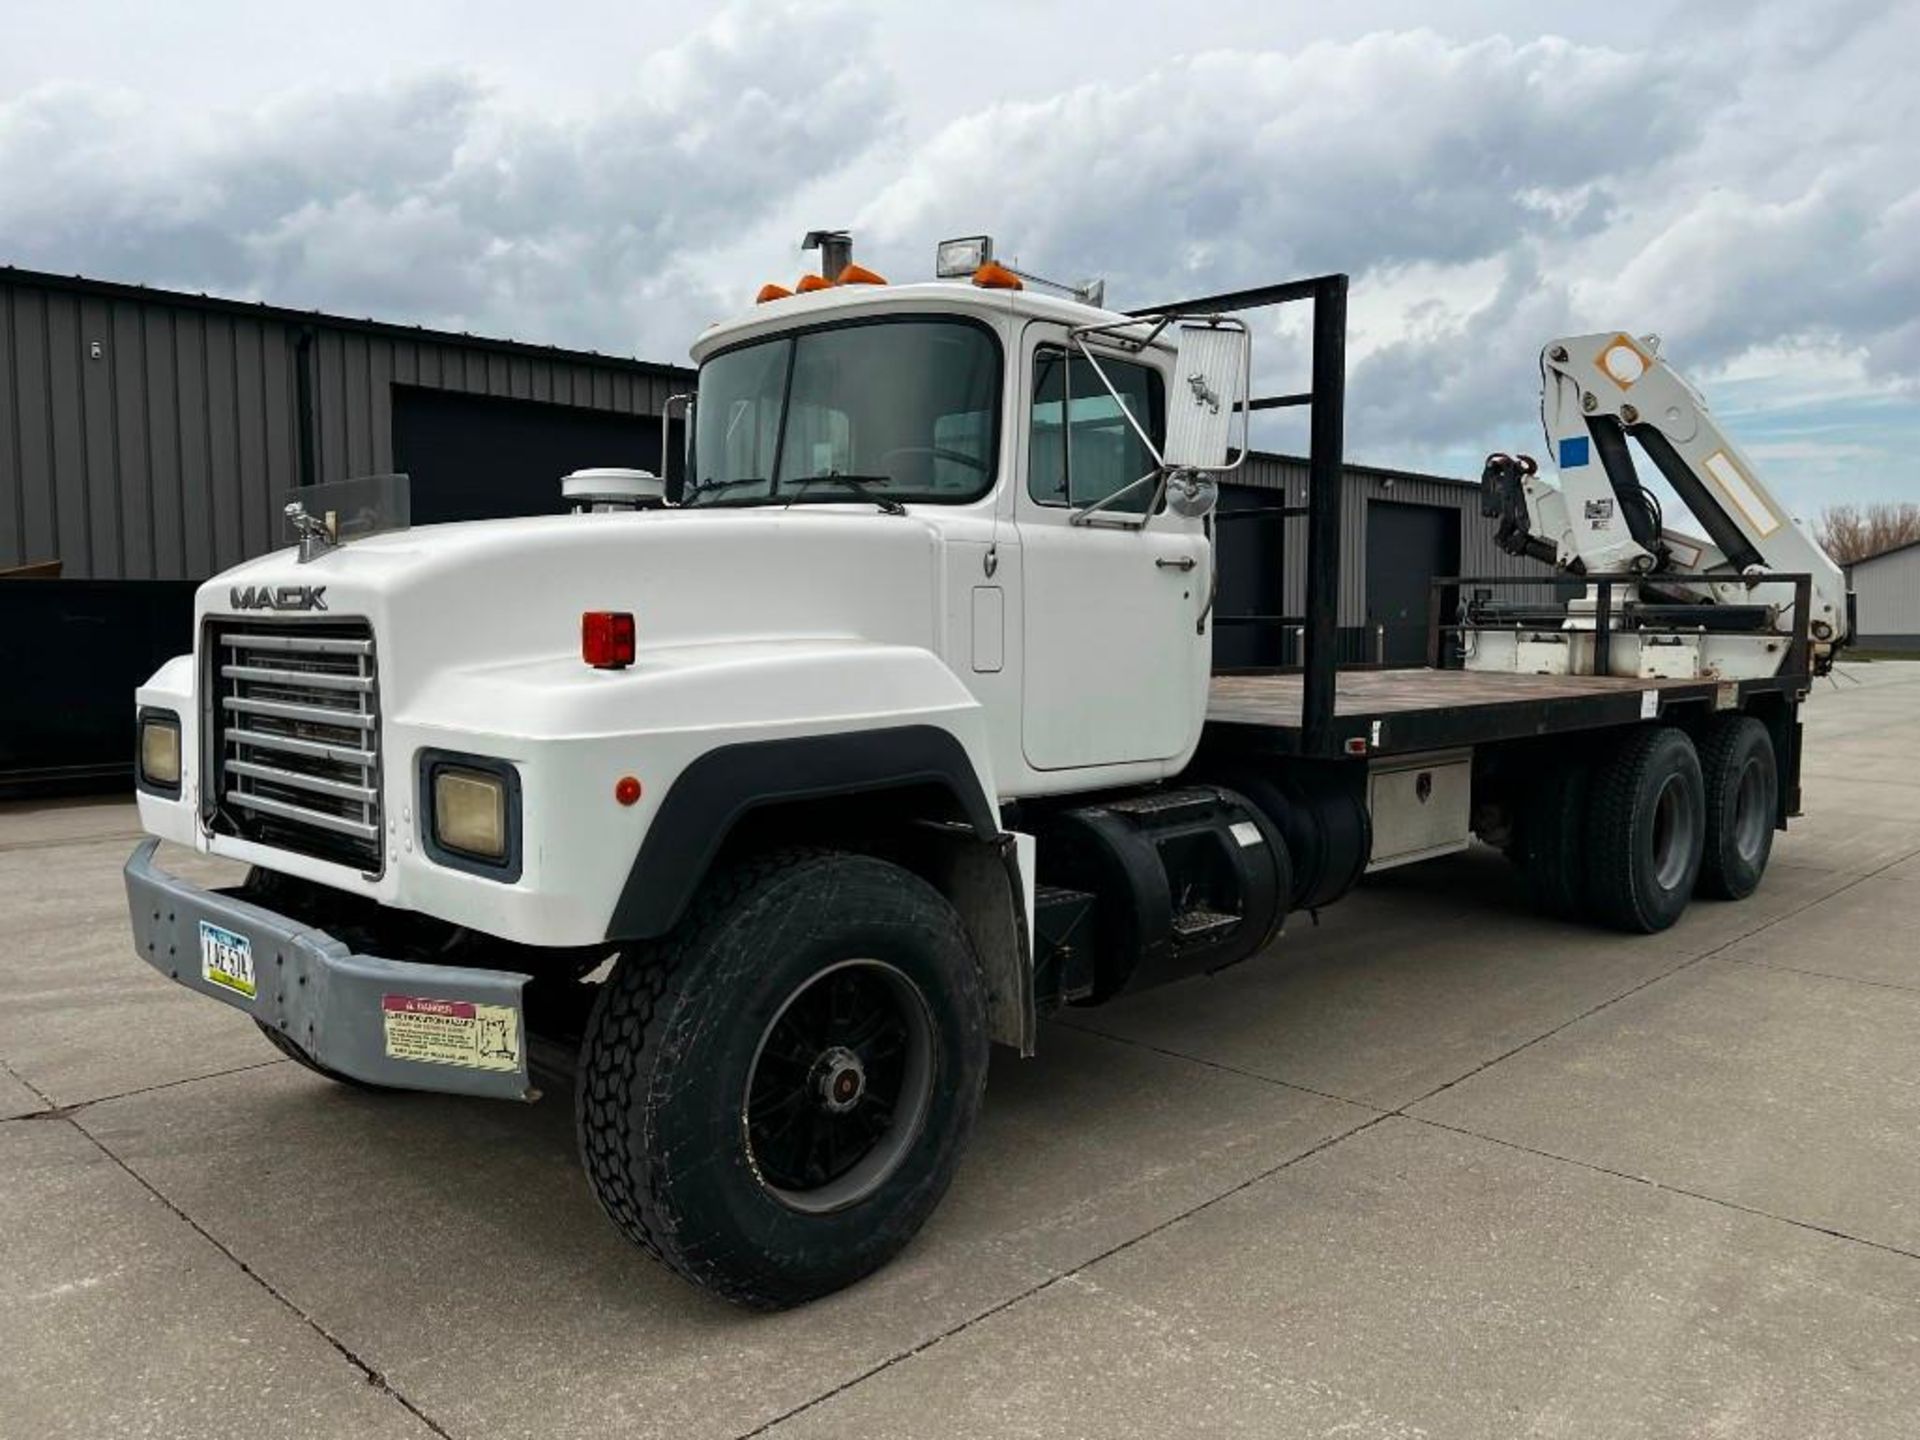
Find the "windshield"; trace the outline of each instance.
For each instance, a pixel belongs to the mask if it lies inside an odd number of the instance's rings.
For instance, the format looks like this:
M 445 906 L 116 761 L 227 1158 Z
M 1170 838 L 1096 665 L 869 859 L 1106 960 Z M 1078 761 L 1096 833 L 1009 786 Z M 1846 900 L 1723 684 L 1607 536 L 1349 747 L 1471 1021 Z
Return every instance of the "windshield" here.
M 856 323 L 786 335 L 730 350 L 707 361 L 700 370 L 692 462 L 684 503 L 697 506 L 852 500 L 882 495 L 892 500 L 954 503 L 976 499 L 991 488 L 995 475 L 1000 366 L 998 343 L 987 329 L 968 320 L 920 319 Z

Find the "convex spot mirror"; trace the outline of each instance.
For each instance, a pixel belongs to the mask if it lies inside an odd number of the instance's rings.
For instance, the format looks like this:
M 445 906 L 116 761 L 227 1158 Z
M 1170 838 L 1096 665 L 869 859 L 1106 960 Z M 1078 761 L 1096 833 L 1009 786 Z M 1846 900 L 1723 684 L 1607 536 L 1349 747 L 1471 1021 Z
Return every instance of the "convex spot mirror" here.
M 1218 503 L 1218 484 L 1211 476 L 1188 471 L 1173 473 L 1168 479 L 1166 489 L 1166 506 L 1175 515 L 1189 519 L 1201 518 L 1211 513 Z

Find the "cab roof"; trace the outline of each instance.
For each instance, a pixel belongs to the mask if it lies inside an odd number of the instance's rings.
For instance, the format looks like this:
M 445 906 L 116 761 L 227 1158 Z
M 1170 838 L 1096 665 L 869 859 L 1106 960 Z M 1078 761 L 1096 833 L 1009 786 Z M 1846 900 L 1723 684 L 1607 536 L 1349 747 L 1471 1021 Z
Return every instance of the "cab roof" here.
M 754 338 L 833 319 L 894 312 L 969 314 L 994 321 L 1005 317 L 1046 320 L 1073 326 L 1107 324 L 1128 319 L 1123 313 L 1028 289 L 1017 290 L 984 288 L 964 279 L 888 284 L 849 284 L 758 303 L 739 316 L 713 324 L 697 338 L 689 352 L 696 365 L 717 351 Z

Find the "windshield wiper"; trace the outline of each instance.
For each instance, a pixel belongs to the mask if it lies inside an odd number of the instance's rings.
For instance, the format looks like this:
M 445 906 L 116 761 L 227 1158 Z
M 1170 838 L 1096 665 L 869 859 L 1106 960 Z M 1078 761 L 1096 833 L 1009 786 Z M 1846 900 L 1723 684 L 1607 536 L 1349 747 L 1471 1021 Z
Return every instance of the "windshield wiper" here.
M 789 508 L 796 503 L 805 489 L 815 484 L 829 482 L 844 484 L 863 498 L 872 501 L 885 513 L 903 515 L 908 513 L 906 507 L 897 499 L 876 491 L 873 487 L 892 484 L 891 476 L 849 474 L 837 472 L 827 472 L 801 478 L 791 482 L 794 491 L 785 508 Z
M 704 494 L 716 494 L 744 485 L 767 483 L 765 477 L 739 477 L 727 479 L 714 478 L 699 482 L 688 488 L 682 496 L 680 504 L 684 507 L 694 502 L 696 498 Z

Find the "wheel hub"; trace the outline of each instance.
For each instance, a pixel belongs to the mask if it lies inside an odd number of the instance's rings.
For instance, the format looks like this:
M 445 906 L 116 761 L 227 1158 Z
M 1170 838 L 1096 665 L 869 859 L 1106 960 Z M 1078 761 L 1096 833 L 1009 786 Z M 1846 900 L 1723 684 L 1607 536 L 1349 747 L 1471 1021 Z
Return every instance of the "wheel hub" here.
M 932 1092 L 935 1040 L 929 1008 L 916 987 L 896 968 L 879 960 L 853 959 L 830 965 L 798 986 L 769 1023 L 748 1071 L 743 1134 L 754 1174 L 771 1194 L 791 1209 L 822 1214 L 858 1202 L 885 1182 L 917 1142 Z
M 865 1068 L 858 1054 L 842 1046 L 833 1046 L 822 1053 L 812 1068 L 810 1083 L 822 1106 L 831 1113 L 840 1114 L 850 1111 L 858 1104 L 866 1089 Z

